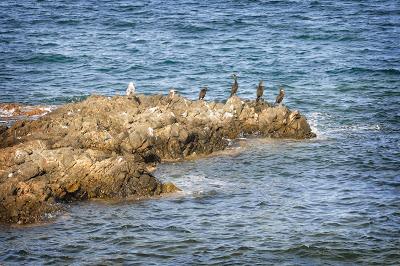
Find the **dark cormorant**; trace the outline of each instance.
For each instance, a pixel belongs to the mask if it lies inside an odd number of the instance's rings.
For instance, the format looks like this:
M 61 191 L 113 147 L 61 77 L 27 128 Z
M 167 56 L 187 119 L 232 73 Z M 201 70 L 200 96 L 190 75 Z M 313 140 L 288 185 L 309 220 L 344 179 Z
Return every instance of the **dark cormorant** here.
M 199 95 L 199 100 L 204 100 L 204 98 L 206 95 L 206 93 L 208 89 L 209 88 L 205 87 L 201 89 Z
M 237 80 L 237 76 L 238 75 L 234 74 L 232 76 L 234 80 L 234 84 L 233 82 L 231 89 L 231 93 L 230 97 L 231 97 L 236 94 L 239 86 Z
M 285 95 L 285 92 L 283 88 L 281 88 L 277 97 L 276 98 L 275 104 L 280 104 L 282 102 Z
M 265 86 L 264 88 L 263 82 L 264 81 L 260 80 L 259 85 L 258 84 L 256 95 L 257 95 L 256 102 L 258 102 L 261 98 L 263 96 L 264 90 Z

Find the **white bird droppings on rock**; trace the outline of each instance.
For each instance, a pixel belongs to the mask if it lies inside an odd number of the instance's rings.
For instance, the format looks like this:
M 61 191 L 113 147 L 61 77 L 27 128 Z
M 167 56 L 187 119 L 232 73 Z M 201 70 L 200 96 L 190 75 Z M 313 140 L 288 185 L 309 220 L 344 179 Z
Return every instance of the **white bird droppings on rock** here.
M 232 118 L 233 116 L 233 114 L 228 112 L 225 112 L 223 116 L 224 120 L 226 118 Z
M 154 136 L 154 132 L 153 128 L 149 127 L 148 130 L 148 135 L 152 137 Z
M 159 107 L 151 107 L 153 108 L 149 108 L 148 111 L 151 113 L 153 113 L 159 110 Z

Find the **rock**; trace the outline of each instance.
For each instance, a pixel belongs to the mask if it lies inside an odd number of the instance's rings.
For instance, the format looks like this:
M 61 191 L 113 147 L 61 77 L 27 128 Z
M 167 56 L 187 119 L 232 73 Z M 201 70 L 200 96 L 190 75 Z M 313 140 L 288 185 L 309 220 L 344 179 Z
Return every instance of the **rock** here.
M 0 127 L 0 222 L 13 223 L 30 223 L 42 220 L 46 213 L 63 210 L 66 202 L 96 198 L 117 199 L 150 197 L 180 191 L 172 182 L 164 184 L 151 174 L 160 160 L 181 160 L 209 154 L 226 148 L 229 143 L 227 139 L 233 139 L 246 134 L 258 134 L 271 137 L 292 138 L 302 139 L 314 137 L 305 117 L 297 111 L 291 111 L 285 106 L 274 107 L 266 102 L 243 101 L 237 96 L 231 97 L 225 104 L 202 101 L 190 101 L 177 94 L 173 97 L 136 95 L 134 100 L 121 96 L 110 97 L 92 96 L 82 102 L 67 104 L 34 121 L 19 121 L 9 128 Z M 14 109 L 23 107 L 15 104 Z
M 6 125 L 2 124 L 0 124 L 0 135 L 5 132 L 8 128 Z
M 74 182 L 72 183 L 67 185 L 66 187 L 66 191 L 69 193 L 73 193 L 77 191 L 80 187 L 80 184 L 78 182 Z
M 179 124 L 173 124 L 171 127 L 170 136 L 174 138 L 175 138 L 179 136 Z
M 233 115 L 239 116 L 241 113 L 243 108 L 243 104 L 244 104 L 238 96 L 234 95 L 228 99 L 224 107 L 224 111 L 229 113 Z
M 181 191 L 181 189 L 180 189 L 174 185 L 174 184 L 170 182 L 167 182 L 162 185 L 162 192 L 165 193 L 171 193 L 179 191 Z
M 42 106 L 27 106 L 19 104 L 13 103 L 0 103 L 0 110 L 2 111 L 0 114 L 5 113 L 9 118 L 18 117 L 16 116 L 24 117 L 39 116 L 49 112 L 49 108 L 46 108 Z

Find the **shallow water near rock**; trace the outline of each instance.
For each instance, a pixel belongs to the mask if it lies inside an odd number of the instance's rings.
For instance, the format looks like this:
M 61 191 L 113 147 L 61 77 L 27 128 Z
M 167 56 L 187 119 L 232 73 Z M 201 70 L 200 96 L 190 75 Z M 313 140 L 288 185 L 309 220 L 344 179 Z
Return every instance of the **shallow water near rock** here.
M 166 4 L 158 1 L 132 4 L 126 1 L 105 4 L 60 2 L 54 3 L 26 1 L 22 3 L 1 3 L 0 52 L 0 101 L 47 105 L 60 104 L 81 99 L 94 92 L 109 95 L 124 91 L 129 80 L 135 80 L 139 91 L 146 93 L 166 92 L 170 86 L 176 87 L 182 95 L 196 99 L 199 87 L 205 84 L 211 86 L 206 99 L 224 100 L 229 94 L 230 82 L 229 75 L 235 71 L 239 72 L 239 97 L 254 98 L 258 79 L 266 80 L 266 98 L 271 101 L 282 83 L 286 88 L 285 104 L 304 113 L 318 137 L 307 141 L 248 139 L 244 147 L 234 152 L 187 162 L 161 164 L 154 175 L 166 181 L 171 181 L 184 190 L 176 195 L 159 199 L 120 203 L 88 202 L 73 204 L 71 209 L 52 223 L 35 226 L 1 226 L 0 231 L 0 264 L 92 264 L 111 263 L 172 265 L 179 264 L 212 264 L 345 265 L 361 264 L 396 265 L 400 260 L 400 49 L 398 41 L 400 10 L 398 2 L 388 0 L 383 2 L 287 1 L 229 1 L 222 4 L 201 4 L 183 1 Z

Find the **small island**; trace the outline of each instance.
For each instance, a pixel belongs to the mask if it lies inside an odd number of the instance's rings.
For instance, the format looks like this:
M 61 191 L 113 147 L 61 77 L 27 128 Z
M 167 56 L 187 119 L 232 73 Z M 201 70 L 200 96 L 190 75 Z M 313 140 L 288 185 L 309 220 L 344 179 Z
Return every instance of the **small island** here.
M 242 136 L 253 136 L 277 138 L 307 139 L 315 137 L 305 117 L 295 110 L 291 110 L 282 104 L 274 105 L 264 101 L 243 100 L 234 95 L 225 103 L 200 100 L 193 101 L 176 94 L 167 96 L 159 95 L 138 95 L 133 97 L 119 96 L 92 96 L 81 102 L 68 104 L 62 106 L 36 120 L 18 121 L 9 128 L 5 127 L 0 128 L 0 222 L 24 224 L 44 221 L 49 213 L 61 211 L 66 208 L 64 203 L 90 199 L 141 199 L 175 192 L 180 189 L 170 183 L 162 183 L 152 174 L 157 164 L 163 161 L 176 161 L 195 158 L 226 149 L 231 141 Z

